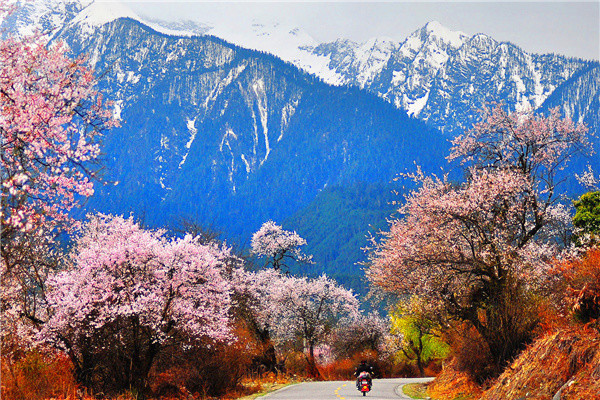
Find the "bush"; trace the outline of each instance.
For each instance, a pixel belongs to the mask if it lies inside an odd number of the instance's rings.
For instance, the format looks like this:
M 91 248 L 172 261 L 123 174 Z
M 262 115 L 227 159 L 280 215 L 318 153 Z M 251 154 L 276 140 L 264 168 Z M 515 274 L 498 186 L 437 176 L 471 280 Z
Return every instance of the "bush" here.
M 454 358 L 445 364 L 441 372 L 433 382 L 428 385 L 428 394 L 434 398 L 442 400 L 450 399 L 473 400 L 478 399 L 482 392 L 479 386 L 468 373 L 460 370 L 457 364 L 457 360 Z
M 244 329 L 239 326 L 236 330 L 236 341 L 228 344 L 218 343 L 200 343 L 183 350 L 174 350 L 161 356 L 157 361 L 150 375 L 150 386 L 155 396 L 180 397 L 196 394 L 203 396 L 212 396 L 219 397 L 230 391 L 238 389 L 249 368 L 254 352 L 255 343 L 250 339 L 250 334 Z
M 77 391 L 77 386 L 73 376 L 73 367 L 68 357 L 62 353 L 54 354 L 44 354 L 38 351 L 30 351 L 15 362 L 6 357 L 2 357 L 1 369 L 2 375 L 1 395 L 2 399 L 21 400 L 39 400 L 51 398 L 74 398 Z
M 304 352 L 299 351 L 295 351 L 288 354 L 285 360 L 285 368 L 288 374 L 296 376 L 305 376 L 308 366 L 308 361 Z
M 562 268 L 562 274 L 564 281 L 565 287 L 564 291 L 566 303 L 575 319 L 580 322 L 585 323 L 589 323 L 600 318 L 600 248 L 590 249 L 581 259 L 579 259 L 565 264 Z M 596 323 L 596 327 L 600 329 L 600 325 Z
M 447 332 L 448 341 L 450 344 L 452 353 L 454 360 L 452 368 L 462 373 L 466 374 L 478 383 L 482 383 L 491 375 L 494 368 L 494 363 L 488 346 L 479 333 L 471 324 L 467 322 L 456 324 L 451 331 Z

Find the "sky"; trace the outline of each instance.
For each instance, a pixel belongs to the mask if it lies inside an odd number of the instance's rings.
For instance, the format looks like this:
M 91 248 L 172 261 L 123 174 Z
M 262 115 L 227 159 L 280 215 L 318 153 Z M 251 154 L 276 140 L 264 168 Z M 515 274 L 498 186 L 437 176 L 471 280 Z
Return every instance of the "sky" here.
M 430 21 L 435 20 L 450 29 L 468 34 L 485 33 L 499 41 L 509 41 L 529 52 L 540 53 L 555 53 L 587 59 L 600 60 L 600 0 L 580 2 L 574 1 L 542 1 L 500 2 L 496 1 L 462 2 L 452 1 L 434 2 L 426 1 L 350 2 L 346 1 L 324 2 L 319 1 L 297 2 L 282 1 L 260 2 L 241 1 L 237 2 L 177 1 L 150 1 L 131 0 L 125 1 L 134 11 L 157 19 L 172 20 L 218 21 L 226 19 L 230 22 L 256 20 L 264 23 L 279 22 L 302 28 L 318 42 L 330 42 L 342 37 L 363 43 L 370 38 L 384 36 L 400 41 Z

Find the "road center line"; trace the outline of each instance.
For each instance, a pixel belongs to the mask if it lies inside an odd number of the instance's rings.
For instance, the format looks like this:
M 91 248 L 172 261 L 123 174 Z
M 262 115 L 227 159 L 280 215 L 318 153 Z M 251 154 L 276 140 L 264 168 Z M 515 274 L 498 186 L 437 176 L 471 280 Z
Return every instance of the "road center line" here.
M 337 397 L 341 400 L 345 400 L 345 397 L 342 397 L 339 393 L 339 392 L 342 388 L 346 386 L 346 384 L 342 385 L 342 386 L 337 388 L 334 393 L 335 393 Z

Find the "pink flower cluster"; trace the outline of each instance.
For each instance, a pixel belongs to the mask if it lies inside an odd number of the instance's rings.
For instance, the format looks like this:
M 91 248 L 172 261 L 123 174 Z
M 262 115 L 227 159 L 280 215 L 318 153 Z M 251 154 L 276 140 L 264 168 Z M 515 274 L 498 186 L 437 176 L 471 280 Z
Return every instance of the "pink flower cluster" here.
M 492 110 L 484 109 L 485 119 L 466 134 L 455 138 L 450 160 L 457 159 L 468 166 L 466 182 L 454 185 L 445 178 L 426 177 L 420 171 L 410 176 L 421 184 L 421 188 L 409 194 L 400 212 L 404 214 L 404 218 L 391 221 L 389 232 L 383 233 L 383 241 L 373 243 L 369 276 L 373 282 L 390 290 L 423 295 L 433 300 L 437 297 L 469 295 L 486 282 L 503 280 L 510 276 L 532 284 L 546 271 L 551 261 L 558 253 L 557 239 L 569 223 L 570 216 L 559 202 L 557 172 L 565 166 L 571 156 L 587 146 L 586 127 L 561 118 L 556 109 L 547 117 L 522 113 L 506 114 L 499 106 Z
M 19 231 L 29 231 L 47 224 L 53 226 L 69 220 L 67 213 L 77 204 L 77 196 L 90 196 L 93 192 L 93 186 L 86 168 L 87 163 L 98 156 L 99 148 L 95 141 L 97 130 L 114 125 L 110 111 L 105 107 L 99 94 L 94 87 L 95 79 L 91 70 L 85 67 L 83 58 L 74 60 L 66 56 L 66 48 L 60 44 L 50 46 L 43 40 L 34 37 L 19 40 L 9 39 L 0 40 L 0 119 L 2 180 L 0 220 L 4 229 L 15 229 Z
M 90 218 L 77 242 L 73 254 L 72 267 L 49 278 L 47 299 L 52 313 L 50 320 L 44 326 L 40 336 L 45 340 L 60 345 L 63 338 L 88 336 L 93 335 L 104 326 L 112 323 L 133 320 L 149 332 L 153 341 L 160 343 L 178 332 L 193 338 L 207 337 L 216 340 L 230 339 L 229 318 L 231 284 L 224 277 L 225 271 L 224 260 L 231 257 L 229 249 L 212 244 L 200 244 L 197 238 L 188 235 L 181 239 L 169 239 L 164 232 L 143 229 L 130 218 L 97 215 Z

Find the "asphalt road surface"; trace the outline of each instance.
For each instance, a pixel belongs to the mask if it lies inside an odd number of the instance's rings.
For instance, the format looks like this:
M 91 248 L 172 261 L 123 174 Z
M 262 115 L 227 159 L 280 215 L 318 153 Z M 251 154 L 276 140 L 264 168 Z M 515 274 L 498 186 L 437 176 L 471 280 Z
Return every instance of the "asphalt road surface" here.
M 404 395 L 401 387 L 408 383 L 425 382 L 433 378 L 399 378 L 397 379 L 374 379 L 372 389 L 364 398 L 356 388 L 354 381 L 309 382 L 292 385 L 258 398 L 268 400 L 344 400 L 359 399 L 382 400 L 410 399 L 410 397 Z

